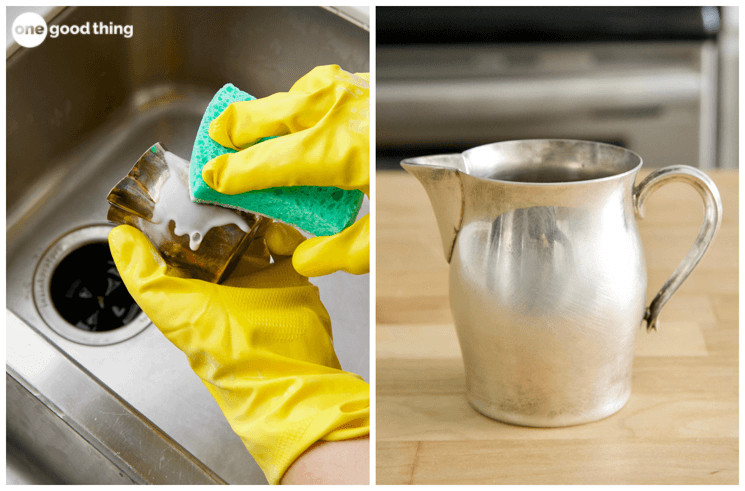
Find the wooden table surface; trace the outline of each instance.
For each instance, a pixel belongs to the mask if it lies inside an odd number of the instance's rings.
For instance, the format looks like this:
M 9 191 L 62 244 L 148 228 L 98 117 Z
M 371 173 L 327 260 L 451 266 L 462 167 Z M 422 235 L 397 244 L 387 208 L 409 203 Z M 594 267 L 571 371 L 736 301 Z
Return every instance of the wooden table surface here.
M 721 229 L 703 260 L 662 311 L 658 332 L 640 333 L 637 345 L 630 402 L 618 413 L 598 422 L 566 428 L 546 429 L 513 426 L 488 419 L 471 408 L 465 399 L 464 372 L 448 300 L 448 271 L 434 217 L 424 190 L 416 180 L 401 170 L 377 172 L 377 412 L 377 484 L 587 484 L 738 483 L 738 171 L 710 171 L 722 195 L 724 213 Z M 671 183 L 649 197 L 646 218 L 638 222 L 645 249 L 650 300 L 684 256 L 698 232 L 703 208 L 698 194 L 685 184 Z

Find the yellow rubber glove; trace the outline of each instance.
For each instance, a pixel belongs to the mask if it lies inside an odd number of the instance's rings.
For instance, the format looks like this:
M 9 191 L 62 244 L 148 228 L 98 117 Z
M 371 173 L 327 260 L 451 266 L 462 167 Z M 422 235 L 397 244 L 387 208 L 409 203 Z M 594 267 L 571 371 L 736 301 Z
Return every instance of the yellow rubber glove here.
M 265 98 L 231 104 L 210 125 L 209 136 L 221 145 L 241 151 L 216 157 L 205 165 L 202 176 L 207 185 L 222 193 L 237 194 L 253 190 L 285 186 L 333 186 L 345 189 L 358 189 L 369 195 L 369 74 L 352 74 L 335 65 L 317 67 L 296 82 L 288 92 L 277 93 Z M 321 276 L 341 269 L 356 274 L 369 273 L 369 215 L 336 235 L 312 238 L 298 247 L 292 262 L 297 271 L 306 276 Z M 260 139 L 268 136 L 281 137 L 254 144 Z
M 270 223 L 262 232 L 263 240 L 255 240 L 227 281 L 220 285 L 198 280 L 169 276 L 162 258 L 144 235 L 135 228 L 124 225 L 112 229 L 109 239 L 112 255 L 127 289 L 141 308 L 170 341 L 185 353 L 191 366 L 215 399 L 229 422 L 272 484 L 278 483 L 292 462 L 317 440 L 336 441 L 369 435 L 369 385 L 357 375 L 342 371 L 334 351 L 329 316 L 321 302 L 317 288 L 294 270 L 288 257 L 304 238 L 295 229 L 278 223 Z M 275 262 L 270 264 L 270 252 Z

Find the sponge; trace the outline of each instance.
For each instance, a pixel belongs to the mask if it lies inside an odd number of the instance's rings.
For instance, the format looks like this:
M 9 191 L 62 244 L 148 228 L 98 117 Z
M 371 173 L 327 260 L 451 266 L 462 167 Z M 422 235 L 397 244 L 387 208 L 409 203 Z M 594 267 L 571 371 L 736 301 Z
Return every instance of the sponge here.
M 358 190 L 344 190 L 336 187 L 302 186 L 278 187 L 252 191 L 235 195 L 223 194 L 209 187 L 202 178 L 202 170 L 206 163 L 220 155 L 237 151 L 221 146 L 209 137 L 209 126 L 211 121 L 221 114 L 226 107 L 233 102 L 252 100 L 256 98 L 230 84 L 226 84 L 215 95 L 209 104 L 202 118 L 195 141 L 190 163 L 190 193 L 193 202 L 205 203 L 257 213 L 295 226 L 314 235 L 320 236 L 336 234 L 354 222 L 363 200 L 363 193 Z

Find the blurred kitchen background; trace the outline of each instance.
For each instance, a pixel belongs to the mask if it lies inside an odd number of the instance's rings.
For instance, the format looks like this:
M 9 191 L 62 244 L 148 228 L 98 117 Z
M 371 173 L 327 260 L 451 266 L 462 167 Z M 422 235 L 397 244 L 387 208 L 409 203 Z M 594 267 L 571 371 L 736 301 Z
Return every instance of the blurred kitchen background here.
M 683 163 L 705 169 L 738 167 L 738 7 L 377 7 L 377 27 L 377 169 L 398 168 L 401 158 L 436 153 L 458 152 L 476 145 L 505 140 L 533 138 L 565 138 L 601 141 L 621 145 L 639 153 L 649 168 Z

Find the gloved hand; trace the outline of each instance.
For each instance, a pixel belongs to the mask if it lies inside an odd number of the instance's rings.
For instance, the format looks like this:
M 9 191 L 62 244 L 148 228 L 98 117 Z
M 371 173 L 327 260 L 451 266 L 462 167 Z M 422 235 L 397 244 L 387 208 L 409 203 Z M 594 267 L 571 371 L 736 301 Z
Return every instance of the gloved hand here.
M 304 237 L 290 226 L 268 221 L 260 232 L 264 239 L 254 241 L 235 270 L 223 285 L 168 275 L 162 258 L 144 235 L 135 228 L 123 225 L 111 230 L 109 241 L 114 261 L 129 292 L 141 308 L 170 341 L 185 353 L 191 366 L 215 399 L 229 422 L 272 484 L 278 483 L 292 462 L 317 440 L 339 441 L 369 434 L 369 385 L 357 375 L 342 371 L 334 351 L 329 316 L 321 302 L 317 288 L 294 270 L 288 257 Z M 270 264 L 270 253 L 276 262 Z
M 359 189 L 369 196 L 369 74 L 352 74 L 335 65 L 317 67 L 297 81 L 288 92 L 274 94 L 265 98 L 231 104 L 210 125 L 209 136 L 220 145 L 242 151 L 217 157 L 204 166 L 202 177 L 210 187 L 224 194 L 237 194 L 253 190 L 284 186 L 333 186 L 345 189 Z M 369 271 L 369 214 L 337 235 L 309 239 L 298 247 L 293 258 L 293 264 L 297 271 L 306 276 L 320 276 L 339 270 L 361 275 Z M 258 140 L 269 136 L 282 136 L 255 144 Z

